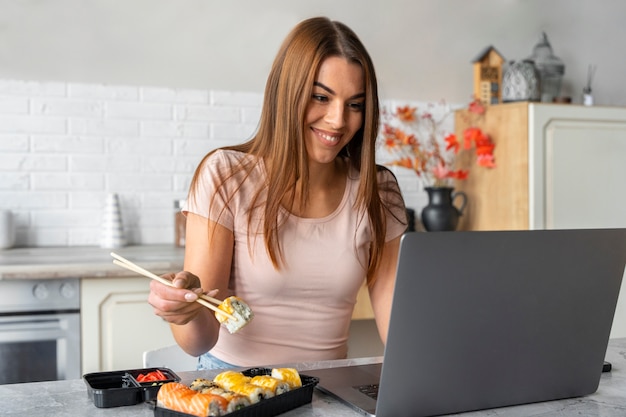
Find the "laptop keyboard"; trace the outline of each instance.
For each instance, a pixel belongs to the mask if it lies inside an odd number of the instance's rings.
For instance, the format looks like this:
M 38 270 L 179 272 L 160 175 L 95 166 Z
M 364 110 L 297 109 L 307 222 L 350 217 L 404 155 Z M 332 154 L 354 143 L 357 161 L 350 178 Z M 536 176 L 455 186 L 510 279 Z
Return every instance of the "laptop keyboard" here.
M 375 400 L 377 400 L 379 387 L 379 384 L 369 384 L 365 385 L 361 385 L 352 387 L 354 388 L 360 392 Z

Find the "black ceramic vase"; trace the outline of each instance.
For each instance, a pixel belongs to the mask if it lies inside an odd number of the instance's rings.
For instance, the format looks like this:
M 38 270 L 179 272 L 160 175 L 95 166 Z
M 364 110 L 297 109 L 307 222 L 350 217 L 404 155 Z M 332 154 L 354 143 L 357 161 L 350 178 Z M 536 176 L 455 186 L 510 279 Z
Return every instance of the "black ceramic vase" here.
M 421 213 L 421 219 L 425 230 L 430 232 L 437 231 L 455 231 L 458 225 L 459 218 L 462 214 L 467 202 L 467 198 L 466 194 L 460 191 L 455 192 L 452 187 L 424 187 L 428 195 L 428 205 L 424 207 Z M 458 198 L 461 202 L 458 208 L 452 203 Z

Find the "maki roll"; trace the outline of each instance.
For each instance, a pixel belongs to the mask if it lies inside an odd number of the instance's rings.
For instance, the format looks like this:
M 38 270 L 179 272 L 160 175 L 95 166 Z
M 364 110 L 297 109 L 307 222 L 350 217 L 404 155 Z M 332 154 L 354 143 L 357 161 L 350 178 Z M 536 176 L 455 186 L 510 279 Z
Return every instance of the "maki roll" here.
M 283 381 L 289 384 L 292 389 L 302 387 L 302 384 L 300 376 L 298 372 L 295 368 L 274 368 L 271 372 L 271 376 L 275 378 Z
M 190 396 L 190 399 L 187 410 L 179 410 L 189 414 L 201 417 L 212 416 L 221 416 L 227 413 L 228 401 L 224 398 L 218 395 L 206 393 L 197 393 L 194 395 Z
M 213 382 L 217 383 L 220 387 L 226 390 L 232 390 L 233 386 L 239 385 L 247 383 L 251 380 L 251 377 L 245 376 L 243 373 L 230 370 L 228 370 L 220 373 L 214 377 Z
M 230 390 L 237 394 L 244 396 L 249 400 L 251 404 L 255 404 L 264 399 L 273 397 L 274 395 L 269 389 L 250 383 L 242 383 L 237 385 L 232 386 Z
M 224 300 L 217 308 L 235 317 L 236 321 L 216 311 L 215 316 L 220 323 L 224 325 L 231 334 L 235 333 L 249 323 L 254 316 L 250 308 L 241 298 L 234 296 L 230 296 Z
M 220 396 L 212 394 L 203 394 L 198 392 L 183 384 L 176 382 L 171 382 L 162 385 L 157 394 L 157 406 L 184 413 L 200 417 L 215 416 L 220 416 L 227 412 L 228 406 L 228 400 Z
M 286 382 L 273 377 L 269 375 L 260 375 L 253 377 L 250 381 L 250 383 L 256 385 L 263 387 L 270 390 L 274 395 L 279 395 L 286 392 L 290 391 L 290 385 Z
M 211 389 L 216 388 L 221 389 L 219 385 L 213 381 L 208 379 L 200 378 L 198 378 L 191 382 L 190 388 L 199 392 L 202 392 L 203 390 L 207 390 L 211 391 Z
M 227 412 L 235 411 L 245 407 L 251 404 L 250 400 L 247 397 L 225 389 L 215 382 L 207 379 L 198 378 L 191 383 L 191 388 L 201 393 L 207 393 L 221 396 L 228 401 L 228 405 L 226 409 Z
M 251 405 L 251 401 L 245 396 L 231 391 L 224 391 L 218 395 L 223 396 L 228 402 L 227 412 L 231 412 L 239 410 L 250 405 Z
M 196 392 L 185 385 L 177 382 L 171 382 L 162 385 L 157 394 L 157 406 L 174 410 L 179 410 L 184 408 L 184 404 L 185 398 L 191 395 L 195 395 Z

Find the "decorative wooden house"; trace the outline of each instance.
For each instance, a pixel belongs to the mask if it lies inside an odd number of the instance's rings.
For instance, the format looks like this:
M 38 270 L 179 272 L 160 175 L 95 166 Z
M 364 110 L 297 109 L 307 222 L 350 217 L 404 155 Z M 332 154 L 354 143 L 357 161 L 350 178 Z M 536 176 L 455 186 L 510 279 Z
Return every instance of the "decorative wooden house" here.
M 497 104 L 501 102 L 502 70 L 505 59 L 493 46 L 488 46 L 473 60 L 474 84 L 474 97 L 479 99 L 484 105 Z

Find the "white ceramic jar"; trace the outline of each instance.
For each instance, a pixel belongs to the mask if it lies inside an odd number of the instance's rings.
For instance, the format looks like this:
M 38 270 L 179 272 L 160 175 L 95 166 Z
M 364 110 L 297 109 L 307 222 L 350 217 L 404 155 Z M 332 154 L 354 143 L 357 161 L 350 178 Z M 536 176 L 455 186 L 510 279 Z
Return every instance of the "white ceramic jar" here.
M 504 71 L 502 85 L 502 102 L 529 101 L 540 101 L 541 97 L 540 79 L 539 74 L 533 62 L 529 60 L 522 60 L 518 61 L 510 61 Z

